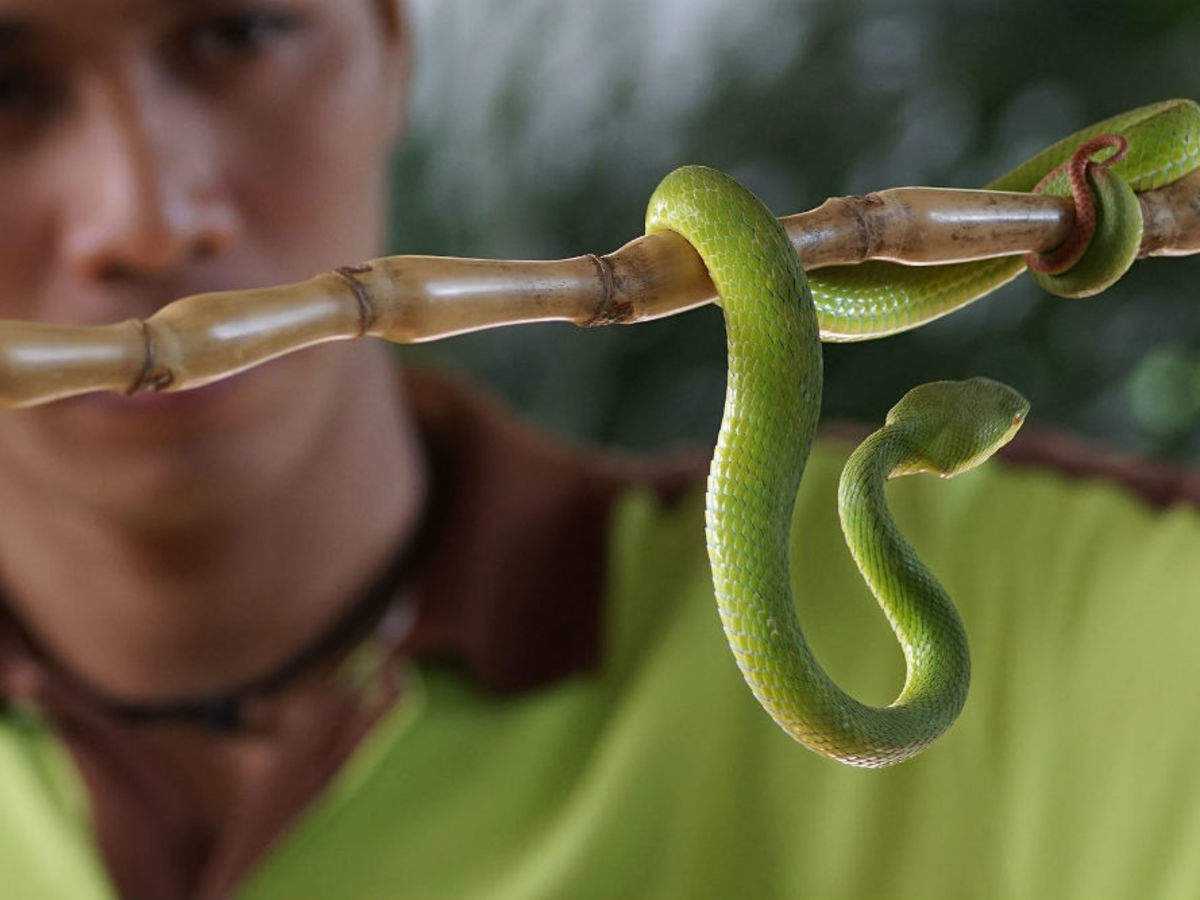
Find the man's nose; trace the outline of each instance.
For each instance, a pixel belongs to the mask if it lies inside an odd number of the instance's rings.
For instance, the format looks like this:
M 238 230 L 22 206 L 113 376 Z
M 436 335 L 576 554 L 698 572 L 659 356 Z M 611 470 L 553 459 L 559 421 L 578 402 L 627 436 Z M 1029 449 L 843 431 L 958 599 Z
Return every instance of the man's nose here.
M 78 277 L 88 280 L 112 281 L 175 278 L 190 265 L 225 252 L 236 238 L 237 224 L 233 208 L 224 196 L 216 161 L 218 148 L 205 146 L 211 133 L 199 115 L 137 86 L 91 89 L 81 111 L 82 135 L 77 145 L 64 216 L 63 242 L 68 263 Z

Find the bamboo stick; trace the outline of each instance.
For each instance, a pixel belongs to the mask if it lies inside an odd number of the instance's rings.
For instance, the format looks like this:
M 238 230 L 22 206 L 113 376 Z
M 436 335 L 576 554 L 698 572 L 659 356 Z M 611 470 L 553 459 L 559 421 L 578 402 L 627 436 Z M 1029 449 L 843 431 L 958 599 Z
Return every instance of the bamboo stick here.
M 681 312 L 715 300 L 715 291 L 697 254 L 679 237 L 663 234 L 636 238 L 612 253 L 551 261 L 513 261 L 394 255 L 324 273 L 299 283 L 259 289 L 205 293 L 173 301 L 148 318 L 97 326 L 72 326 L 0 319 L 0 408 L 22 408 L 96 390 L 128 393 L 192 389 L 313 344 L 369 335 L 400 343 L 429 341 L 474 330 L 534 321 L 565 321 L 581 326 L 631 324 Z M 1063 240 L 1073 224 L 1073 204 L 1066 198 L 1022 193 L 907 187 L 853 197 L 832 198 L 813 210 L 781 219 L 806 270 L 878 259 L 914 265 L 956 262 L 1051 249 Z M 1140 198 L 1146 226 L 1140 255 L 1183 255 L 1200 251 L 1200 176 L 1200 171 Z

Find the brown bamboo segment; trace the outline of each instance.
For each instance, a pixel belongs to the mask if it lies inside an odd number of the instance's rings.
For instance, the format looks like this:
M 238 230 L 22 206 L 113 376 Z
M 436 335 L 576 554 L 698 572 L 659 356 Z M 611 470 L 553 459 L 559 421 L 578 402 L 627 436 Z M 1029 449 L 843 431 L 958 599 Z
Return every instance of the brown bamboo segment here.
M 1073 204 L 1068 198 L 1052 198 L 1026 193 L 911 187 L 880 191 L 860 197 L 831 198 L 813 211 L 789 216 L 782 220 L 807 270 L 825 266 L 854 264 L 871 259 L 919 265 L 969 261 L 1012 254 L 1017 245 L 1050 249 L 1064 241 L 1073 223 Z
M 127 391 L 138 379 L 145 363 L 147 343 L 142 323 L 136 319 L 100 326 L 71 326 L 19 321 L 0 320 L 0 407 L 22 407 L 96 390 Z
M 0 408 L 31 406 L 90 391 L 173 391 L 198 387 L 315 343 L 370 335 L 399 343 L 420 342 L 502 325 L 541 321 L 566 321 L 581 326 L 647 321 L 714 301 L 715 291 L 697 254 L 681 237 L 660 234 L 640 237 L 604 256 L 590 254 L 563 260 L 493 260 L 399 255 L 343 267 L 296 284 L 194 295 L 171 302 L 150 317 L 94 327 L 0 320 Z M 832 198 L 811 211 L 781 219 L 806 270 L 878 259 L 913 265 L 958 262 L 1054 248 L 1068 233 L 1075 217 L 1070 199 L 1023 193 L 907 187 L 853 197 Z M 1200 176 L 1199 172 L 1140 197 L 1146 226 L 1141 255 L 1182 255 L 1200 251 Z
M 361 336 L 363 321 L 357 299 L 338 273 L 324 273 L 304 282 L 277 287 L 208 293 L 186 297 L 165 306 L 144 322 L 150 339 L 146 366 L 130 390 L 174 390 L 204 385 L 289 352 L 326 341 Z
M 1164 188 L 1138 195 L 1143 214 L 1144 232 L 1139 256 L 1181 256 L 1200 252 L 1200 169 Z

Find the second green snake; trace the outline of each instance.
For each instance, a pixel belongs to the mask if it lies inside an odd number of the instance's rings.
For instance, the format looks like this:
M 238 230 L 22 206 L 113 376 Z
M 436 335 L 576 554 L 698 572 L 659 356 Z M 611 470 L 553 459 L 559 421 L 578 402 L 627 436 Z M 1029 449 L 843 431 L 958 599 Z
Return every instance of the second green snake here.
M 790 585 L 789 544 L 793 505 L 815 431 L 821 400 L 821 340 L 862 340 L 913 327 L 958 308 L 1008 281 L 1025 268 L 1020 257 L 918 269 L 879 263 L 821 271 L 821 281 L 807 279 L 777 219 L 749 192 L 716 170 L 691 165 L 668 174 L 650 198 L 646 231 L 672 230 L 690 242 L 706 264 L 724 311 L 728 344 L 728 380 L 724 414 L 708 480 L 706 536 L 719 612 L 730 647 L 754 695 L 785 731 L 810 748 L 852 766 L 879 767 L 896 763 L 922 750 L 951 724 L 964 704 L 970 677 L 965 629 L 947 595 L 896 528 L 886 507 L 883 484 L 890 477 L 922 471 L 951 476 L 980 463 L 1013 435 L 1027 414 L 1027 402 L 1009 387 L 981 378 L 924 385 L 909 392 L 890 412 L 885 426 L 862 443 L 847 463 L 839 490 L 839 510 L 849 549 L 898 637 L 907 663 L 907 677 L 896 702 L 884 708 L 863 705 L 834 684 L 809 649 L 797 618 Z M 1101 133 L 1120 133 L 1129 140 L 1129 154 L 1111 169 L 1136 192 L 1164 185 L 1200 166 L 1200 110 L 1191 101 L 1168 101 L 1108 119 L 1065 139 L 989 186 L 996 189 L 1029 190 L 1085 141 Z M 1127 245 L 1140 239 L 1139 233 L 1118 236 Z

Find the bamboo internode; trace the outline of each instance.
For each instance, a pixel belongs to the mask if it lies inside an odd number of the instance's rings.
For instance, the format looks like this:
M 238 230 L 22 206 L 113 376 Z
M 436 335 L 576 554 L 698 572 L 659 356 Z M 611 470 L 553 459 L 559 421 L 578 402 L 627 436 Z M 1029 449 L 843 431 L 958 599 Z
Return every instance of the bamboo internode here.
M 26 407 L 97 390 L 127 393 L 192 389 L 313 344 L 369 335 L 400 343 L 424 342 L 479 329 L 529 322 L 566 321 L 581 326 L 636 323 L 666 316 L 714 301 L 716 292 L 697 254 L 683 239 L 667 233 L 636 238 L 612 253 L 551 261 L 513 261 L 399 255 L 339 268 L 298 283 L 267 288 L 199 294 L 173 301 L 148 318 L 97 326 L 74 326 L 0 320 L 0 407 Z M 909 187 L 829 200 L 816 209 L 781 219 L 805 269 L 854 264 L 873 259 L 915 265 L 949 263 L 1053 249 L 1069 234 L 1075 215 L 1068 198 L 1024 193 Z M 1140 197 L 1145 226 L 1141 255 L 1183 255 L 1200 251 L 1200 171 Z

